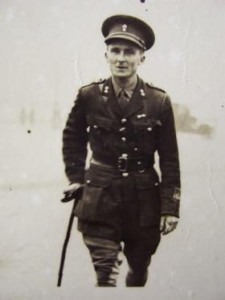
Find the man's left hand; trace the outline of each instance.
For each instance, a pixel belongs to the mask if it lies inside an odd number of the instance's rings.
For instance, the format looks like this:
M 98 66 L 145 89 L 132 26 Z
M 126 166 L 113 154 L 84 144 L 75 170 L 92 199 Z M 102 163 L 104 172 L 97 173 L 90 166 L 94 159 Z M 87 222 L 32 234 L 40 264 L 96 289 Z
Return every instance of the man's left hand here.
M 165 215 L 161 217 L 160 226 L 160 230 L 163 235 L 165 235 L 173 231 L 176 227 L 178 223 L 178 219 L 179 220 L 177 217 L 169 215 Z

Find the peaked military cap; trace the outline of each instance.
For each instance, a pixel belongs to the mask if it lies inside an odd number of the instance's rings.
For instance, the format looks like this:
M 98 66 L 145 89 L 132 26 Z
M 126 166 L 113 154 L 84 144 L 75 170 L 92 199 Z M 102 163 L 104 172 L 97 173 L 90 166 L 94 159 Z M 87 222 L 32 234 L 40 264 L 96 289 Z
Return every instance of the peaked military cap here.
M 144 50 L 150 49 L 153 45 L 155 41 L 155 37 L 154 33 L 152 29 L 148 24 L 141 20 L 135 17 L 127 15 L 115 15 L 108 18 L 103 22 L 102 27 L 102 32 L 106 43 L 111 43 L 109 42 L 115 39 L 124 39 L 130 41 L 134 43 Z

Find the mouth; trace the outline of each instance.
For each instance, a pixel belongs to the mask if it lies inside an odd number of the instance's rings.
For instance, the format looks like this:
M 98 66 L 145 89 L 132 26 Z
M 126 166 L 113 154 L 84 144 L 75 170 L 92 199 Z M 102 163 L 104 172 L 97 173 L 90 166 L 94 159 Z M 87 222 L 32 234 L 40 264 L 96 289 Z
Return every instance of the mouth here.
M 116 68 L 119 70 L 124 71 L 122 70 L 127 70 L 127 67 L 123 66 L 117 66 Z

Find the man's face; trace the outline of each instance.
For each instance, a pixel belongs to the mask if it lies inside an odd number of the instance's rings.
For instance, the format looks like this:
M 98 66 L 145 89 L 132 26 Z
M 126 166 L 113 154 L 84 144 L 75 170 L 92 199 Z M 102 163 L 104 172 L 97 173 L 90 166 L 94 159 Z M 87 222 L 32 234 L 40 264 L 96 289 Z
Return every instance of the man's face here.
M 144 52 L 134 44 L 131 42 L 124 40 L 118 40 L 110 43 L 107 47 L 107 51 L 105 55 L 108 62 L 110 66 L 110 70 L 113 76 L 120 78 L 129 78 L 136 73 L 138 67 L 144 60 Z

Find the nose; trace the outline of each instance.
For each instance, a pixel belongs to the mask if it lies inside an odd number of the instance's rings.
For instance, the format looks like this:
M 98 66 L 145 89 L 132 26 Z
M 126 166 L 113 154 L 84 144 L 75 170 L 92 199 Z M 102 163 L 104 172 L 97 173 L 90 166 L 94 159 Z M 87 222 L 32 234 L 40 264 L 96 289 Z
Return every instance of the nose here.
M 117 59 L 120 63 L 121 62 L 125 61 L 125 56 L 123 51 L 120 51 L 120 52 L 117 57 Z

